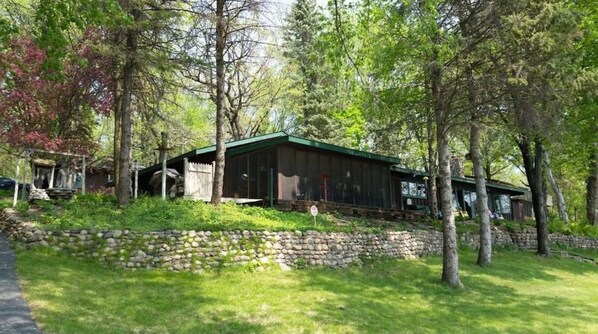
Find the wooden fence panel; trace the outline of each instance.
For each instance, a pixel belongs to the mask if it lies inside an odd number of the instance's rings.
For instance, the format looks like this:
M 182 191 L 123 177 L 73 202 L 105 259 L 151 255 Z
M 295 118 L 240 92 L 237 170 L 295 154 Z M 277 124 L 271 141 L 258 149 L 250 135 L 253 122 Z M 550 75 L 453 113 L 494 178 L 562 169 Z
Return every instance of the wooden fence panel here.
M 213 174 L 214 164 L 189 163 L 187 159 L 184 160 L 184 194 L 185 198 L 200 200 L 209 200 L 211 199 L 213 183 Z

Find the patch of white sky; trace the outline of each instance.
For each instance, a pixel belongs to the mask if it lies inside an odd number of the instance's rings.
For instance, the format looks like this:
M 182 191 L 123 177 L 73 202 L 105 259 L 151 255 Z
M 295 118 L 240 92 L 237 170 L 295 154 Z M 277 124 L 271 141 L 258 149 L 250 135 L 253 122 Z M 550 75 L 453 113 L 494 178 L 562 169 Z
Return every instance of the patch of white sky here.
M 282 43 L 282 30 L 285 24 L 286 18 L 290 11 L 292 6 L 297 0 L 264 0 L 262 8 L 263 11 L 261 17 L 262 17 L 263 23 L 270 35 L 268 43 L 280 46 Z M 316 0 L 316 5 L 322 9 L 327 6 L 328 0 Z
M 283 65 L 281 62 L 282 52 L 281 48 L 284 42 L 284 28 L 288 14 L 289 14 L 293 5 L 298 0 L 258 0 L 261 4 L 260 11 L 258 15 L 261 28 L 259 28 L 259 33 L 253 35 L 261 46 L 254 51 L 253 58 L 258 67 L 266 63 L 269 68 L 273 70 L 280 70 Z M 322 9 L 327 6 L 328 0 L 316 0 L 316 5 Z

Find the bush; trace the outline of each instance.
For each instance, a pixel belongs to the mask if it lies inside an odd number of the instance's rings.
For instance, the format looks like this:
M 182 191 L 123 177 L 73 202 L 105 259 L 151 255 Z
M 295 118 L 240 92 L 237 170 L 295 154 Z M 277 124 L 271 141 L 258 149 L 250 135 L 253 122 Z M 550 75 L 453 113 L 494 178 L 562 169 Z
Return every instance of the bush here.
M 561 220 L 557 218 L 550 221 L 549 228 L 550 233 L 559 233 L 567 235 L 577 235 L 594 237 L 598 237 L 598 226 L 591 225 L 584 221 L 578 222 L 575 221 L 568 224 L 566 224 Z
M 40 205 L 41 214 L 38 221 L 47 229 L 126 229 L 142 232 L 164 230 L 209 230 L 213 231 L 232 230 L 261 230 L 280 231 L 307 230 L 376 233 L 380 228 L 376 222 L 350 218 L 341 219 L 332 214 L 322 214 L 317 216 L 317 226 L 315 226 L 311 215 L 306 213 L 292 212 L 282 212 L 274 209 L 251 206 L 242 206 L 229 202 L 215 207 L 205 203 L 180 199 L 165 201 L 157 197 L 142 197 L 133 201 L 126 207 L 118 208 L 114 196 L 93 195 L 77 196 L 70 202 L 58 201 Z M 394 228 L 395 224 L 386 227 Z

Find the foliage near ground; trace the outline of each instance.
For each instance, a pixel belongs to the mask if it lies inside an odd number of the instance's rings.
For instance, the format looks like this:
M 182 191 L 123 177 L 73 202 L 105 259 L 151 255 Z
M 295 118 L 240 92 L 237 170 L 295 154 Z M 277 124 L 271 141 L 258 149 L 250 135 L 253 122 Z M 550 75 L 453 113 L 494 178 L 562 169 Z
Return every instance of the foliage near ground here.
M 295 212 L 282 212 L 267 208 L 237 205 L 230 203 L 216 207 L 200 202 L 182 200 L 164 201 L 155 197 L 145 197 L 135 200 L 128 207 L 118 208 L 114 197 L 93 194 L 74 197 L 74 201 L 38 201 L 34 206 L 20 201 L 16 207 L 20 213 L 39 223 L 40 227 L 53 230 L 70 229 L 126 229 L 142 232 L 161 230 L 181 230 L 186 229 L 219 231 L 220 230 L 269 230 L 273 231 L 290 230 L 308 230 L 350 232 L 378 232 L 382 230 L 405 230 L 428 229 L 442 230 L 442 221 L 432 220 L 410 222 L 404 221 L 390 221 L 344 216 L 334 213 L 319 214 L 315 225 L 311 214 Z M 557 233 L 598 237 L 598 226 L 593 226 L 583 222 L 562 223 L 559 219 L 552 217 L 550 227 L 550 233 Z M 517 222 L 497 219 L 493 223 L 495 227 L 511 232 L 528 228 L 535 229 L 535 221 Z M 475 220 L 457 221 L 457 233 L 479 233 L 479 222 Z M 0 209 L 12 207 L 12 194 L 4 196 L 0 191 Z
M 35 213 L 27 212 L 27 207 L 23 207 L 22 214 L 28 214 L 44 228 L 49 229 L 126 229 L 142 232 L 161 230 L 268 230 L 272 231 L 287 230 L 304 230 L 360 232 L 375 232 L 383 228 L 400 228 L 399 225 L 388 222 L 341 217 L 333 214 L 319 214 L 315 223 L 313 217 L 309 213 L 283 212 L 268 208 L 236 205 L 231 202 L 216 207 L 205 203 L 185 200 L 165 201 L 155 197 L 148 197 L 137 199 L 127 206 L 118 208 L 113 197 L 95 195 L 77 196 L 73 202 L 36 202 L 40 209 Z
M 492 267 L 481 268 L 474 265 L 476 254 L 471 251 L 462 251 L 461 274 L 465 289 L 453 290 L 439 283 L 442 259 L 437 257 L 409 261 L 386 259 L 373 260 L 346 270 L 316 269 L 285 272 L 276 269 L 251 273 L 238 269 L 230 269 L 199 275 L 158 271 L 128 271 L 103 267 L 98 264 L 61 255 L 48 249 L 18 252 L 17 268 L 26 296 L 42 329 L 49 333 L 312 333 L 399 333 L 403 332 L 426 333 L 531 333 L 598 333 L 598 266 L 555 257 L 542 258 L 527 252 L 502 251 L 495 254 Z

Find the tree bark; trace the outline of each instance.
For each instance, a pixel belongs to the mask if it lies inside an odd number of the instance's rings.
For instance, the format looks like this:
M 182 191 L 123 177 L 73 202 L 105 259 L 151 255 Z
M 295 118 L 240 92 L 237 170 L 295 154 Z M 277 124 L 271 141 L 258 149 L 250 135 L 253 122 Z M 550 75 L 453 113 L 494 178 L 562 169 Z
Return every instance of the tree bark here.
M 567 208 L 566 204 L 565 199 L 553 175 L 549 156 L 547 152 L 545 152 L 544 159 L 546 174 L 546 176 L 550 184 L 556 199 L 560 219 L 566 224 L 570 223 L 569 222 L 569 217 L 567 212 Z
M 590 155 L 589 163 L 590 171 L 586 184 L 587 188 L 586 199 L 586 207 L 588 223 L 593 225 L 598 226 L 598 141 L 593 144 L 593 149 Z
M 469 64 L 466 70 L 469 108 L 471 108 L 470 145 L 470 150 L 473 166 L 476 189 L 476 194 L 477 206 L 480 216 L 480 247 L 478 253 L 477 264 L 481 266 L 486 266 L 491 264 L 492 258 L 492 238 L 490 222 L 490 214 L 488 206 L 488 197 L 486 189 L 486 184 L 484 168 L 484 164 L 480 150 L 480 125 L 478 113 L 478 101 L 472 68 Z M 464 38 L 466 35 L 465 33 L 466 29 L 462 23 Z
M 427 124 L 427 134 L 428 156 L 428 172 L 429 176 L 428 183 L 428 203 L 430 210 L 431 215 L 433 219 L 437 219 L 438 215 L 438 201 L 437 194 L 436 171 L 436 155 L 434 137 L 434 127 L 432 115 L 428 115 Z
M 443 260 L 442 281 L 446 283 L 450 286 L 459 288 L 463 287 L 459 275 L 459 260 L 457 244 L 455 220 L 452 211 L 452 192 L 449 151 L 447 135 L 442 131 L 438 131 L 438 142 L 439 164 L 440 169 L 439 172 L 440 204 L 443 218 Z
M 484 175 L 483 163 L 480 151 L 480 134 L 479 123 L 476 116 L 472 114 L 472 120 L 470 134 L 470 150 L 473 164 L 473 168 L 476 186 L 476 192 L 477 206 L 480 216 L 480 246 L 478 254 L 477 263 L 478 265 L 483 266 L 490 265 L 492 256 L 492 238 L 490 222 L 490 214 L 488 206 L 488 197 L 486 189 L 486 181 Z
M 123 69 L 122 84 L 121 111 L 121 141 L 119 159 L 119 168 L 118 187 L 116 190 L 117 201 L 118 205 L 126 205 L 130 202 L 131 178 L 130 168 L 131 158 L 132 134 L 131 108 L 134 76 L 136 71 L 137 65 L 138 31 L 136 25 L 127 29 L 126 40 L 126 63 Z M 141 10 L 137 7 L 133 7 L 130 11 L 136 24 L 141 15 Z
M 114 169 L 113 171 L 114 189 L 119 189 L 120 154 L 121 138 L 122 138 L 121 131 L 121 127 L 122 115 L 120 111 L 121 109 L 121 93 L 120 89 L 121 87 L 119 78 L 114 78 L 114 94 L 115 98 L 114 113 L 114 129 L 113 152 L 113 157 Z
M 537 255 L 550 256 L 550 250 L 548 242 L 548 221 L 546 213 L 546 207 L 545 198 L 543 190 L 543 162 L 544 150 L 541 142 L 537 137 L 534 141 L 534 152 L 532 152 L 531 144 L 527 136 L 521 135 L 518 144 L 521 151 L 528 182 L 532 196 L 534 214 L 536 222 L 537 238 Z
M 216 48 L 215 52 L 217 89 L 216 90 L 216 150 L 214 180 L 211 201 L 212 205 L 217 205 L 221 203 L 223 191 L 223 183 L 225 163 L 225 150 L 226 152 L 224 133 L 224 128 L 225 118 L 223 106 L 224 102 L 224 54 L 226 29 L 224 19 L 224 6 L 225 0 L 216 0 Z
M 459 273 L 459 261 L 457 243 L 455 220 L 452 212 L 452 190 L 449 151 L 448 128 L 447 116 L 448 112 L 446 109 L 445 102 L 441 87 L 442 81 L 442 71 L 438 63 L 435 59 L 429 66 L 430 74 L 431 92 L 434 105 L 434 113 L 436 125 L 436 138 L 438 154 L 439 172 L 440 208 L 442 213 L 443 229 L 443 267 L 441 280 L 450 286 L 456 288 L 464 287 L 460 280 Z

